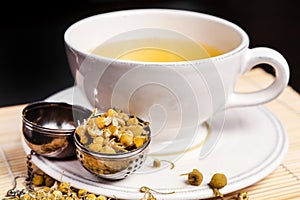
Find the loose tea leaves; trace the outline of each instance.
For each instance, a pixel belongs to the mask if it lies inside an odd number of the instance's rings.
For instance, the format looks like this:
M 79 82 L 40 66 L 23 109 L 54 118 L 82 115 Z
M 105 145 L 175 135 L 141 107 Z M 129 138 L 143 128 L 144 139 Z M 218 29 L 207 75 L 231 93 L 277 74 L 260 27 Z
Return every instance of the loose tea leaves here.
M 85 122 L 76 128 L 76 134 L 80 137 L 80 142 L 88 149 L 92 151 L 97 152 L 112 154 L 122 153 L 130 151 L 137 149 L 141 147 L 148 141 L 149 137 L 149 131 L 147 131 L 147 127 L 149 126 L 149 122 L 146 122 L 139 119 L 134 115 L 130 115 L 121 111 L 121 110 L 109 108 L 106 113 L 99 114 L 97 109 L 95 109 L 91 116 L 87 119 L 83 121 Z

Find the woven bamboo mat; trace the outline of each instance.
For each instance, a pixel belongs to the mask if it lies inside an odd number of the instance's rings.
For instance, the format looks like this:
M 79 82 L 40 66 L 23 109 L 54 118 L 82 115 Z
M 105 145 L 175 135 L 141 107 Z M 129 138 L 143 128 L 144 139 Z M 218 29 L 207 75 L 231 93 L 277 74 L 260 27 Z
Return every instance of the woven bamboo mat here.
M 291 87 L 287 87 L 282 95 L 266 105 L 279 119 L 283 124 L 289 136 L 290 143 L 287 155 L 283 161 L 274 172 L 259 182 L 247 188 L 241 190 L 249 193 L 250 199 L 259 200 L 300 199 L 300 96 Z M 26 175 L 26 156 L 23 150 L 20 139 L 21 131 L 21 112 L 25 105 L 20 105 L 18 106 L 4 107 L 0 109 L 0 199 L 5 196 L 7 190 L 11 189 L 14 176 Z M 239 90 L 248 91 L 260 89 L 265 87 L 272 82 L 273 77 L 260 69 L 255 69 L 248 73 L 241 79 L 237 88 Z M 233 194 L 226 195 L 226 199 L 235 196 L 240 191 L 238 191 Z

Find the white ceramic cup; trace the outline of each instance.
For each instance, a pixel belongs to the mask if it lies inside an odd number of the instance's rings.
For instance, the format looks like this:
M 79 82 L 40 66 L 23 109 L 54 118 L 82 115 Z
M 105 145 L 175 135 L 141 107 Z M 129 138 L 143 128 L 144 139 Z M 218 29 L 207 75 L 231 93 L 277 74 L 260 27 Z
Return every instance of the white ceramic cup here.
M 165 9 L 138 9 L 132 10 L 119 11 L 92 16 L 75 23 L 68 28 L 64 36 L 69 64 L 77 85 L 84 93 L 91 104 L 101 110 L 105 110 L 111 107 L 116 107 L 150 121 L 153 129 L 153 135 L 184 127 L 188 127 L 198 125 L 211 118 L 215 114 L 232 107 L 253 106 L 266 103 L 277 97 L 287 85 L 289 78 L 289 68 L 287 62 L 281 54 L 274 50 L 264 47 L 249 49 L 249 39 L 246 33 L 238 26 L 226 20 L 205 14 L 189 11 Z M 224 54 L 211 58 L 181 62 L 147 62 L 119 60 L 93 54 L 91 50 L 104 43 L 119 40 L 129 40 L 133 38 L 142 38 L 144 37 L 163 37 L 183 38 L 191 42 L 204 42 L 223 50 Z M 264 63 L 271 65 L 277 73 L 273 83 L 264 89 L 252 92 L 240 93 L 235 91 L 236 84 L 240 77 L 256 65 Z M 160 141 L 170 139 L 170 135 L 159 137 Z M 180 54 L 185 52 L 176 52 Z

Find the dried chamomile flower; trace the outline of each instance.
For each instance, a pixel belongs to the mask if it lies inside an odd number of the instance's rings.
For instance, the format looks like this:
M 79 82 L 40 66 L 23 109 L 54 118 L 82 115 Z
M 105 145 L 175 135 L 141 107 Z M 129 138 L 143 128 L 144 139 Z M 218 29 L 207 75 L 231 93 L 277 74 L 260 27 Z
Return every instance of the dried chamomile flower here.
M 107 197 L 103 196 L 104 195 L 100 195 L 96 197 L 96 200 L 107 200 Z
M 55 181 L 53 178 L 45 174 L 44 177 L 44 185 L 48 187 L 54 186 L 53 185 Z
M 214 177 L 212 177 L 210 182 L 209 185 L 214 188 L 220 189 L 227 185 L 227 178 L 224 174 L 220 173 L 217 173 L 212 176 Z
M 154 159 L 153 162 L 153 167 L 157 168 L 161 167 L 161 163 L 160 160 L 156 159 Z
M 223 197 L 223 194 L 218 190 L 226 186 L 227 184 L 227 178 L 224 174 L 220 173 L 217 173 L 212 176 L 211 180 L 208 185 L 213 189 L 216 196 L 217 197 Z
M 139 200 L 157 200 L 157 197 L 156 199 L 152 193 L 147 193 L 143 196 L 145 197 L 143 197 Z
M 175 165 L 173 162 L 166 160 L 162 160 L 154 159 L 153 162 L 153 167 L 157 168 L 161 167 L 161 163 L 164 162 L 166 162 L 170 164 L 171 165 L 170 169 L 174 169 Z
M 88 200 L 96 200 L 96 195 L 94 194 L 90 194 L 92 193 L 88 194 L 87 195 L 85 199 Z
M 142 186 L 140 189 L 140 192 L 144 192 L 143 193 L 151 191 L 155 193 L 162 194 L 173 194 L 176 192 L 161 192 L 150 188 L 146 186 Z
M 37 174 L 36 172 L 33 176 L 32 180 L 32 184 L 36 186 L 42 186 L 44 183 L 44 176 L 41 174 Z
M 144 196 L 139 200 L 157 200 L 157 197 L 156 199 L 152 192 L 160 194 L 173 194 L 176 192 L 160 192 L 150 188 L 146 186 L 142 186 L 140 189 L 140 192 L 144 193 Z
M 86 196 L 87 194 L 87 190 L 83 189 L 79 189 L 77 194 L 79 195 L 77 196 L 81 198 Z
M 131 118 L 127 120 L 127 124 L 128 126 L 131 125 L 138 125 L 139 122 L 137 118 L 136 117 L 132 117 L 134 118 Z
M 123 134 L 122 134 L 120 138 L 120 142 L 126 147 L 128 146 L 132 146 L 133 144 L 133 138 L 134 138 L 132 134 L 125 133 Z
M 237 198 L 237 200 L 249 200 L 249 196 L 247 192 L 240 192 L 242 193 L 238 193 Z
M 187 182 L 191 185 L 195 186 L 199 186 L 202 183 L 203 179 L 203 175 L 199 170 L 195 169 L 193 169 L 193 171 L 186 174 L 180 174 L 183 175 L 188 175 L 188 180 Z
M 23 197 L 22 195 L 20 199 L 23 200 L 30 200 L 31 198 L 31 196 L 27 193 L 23 195 Z
M 88 149 L 95 152 L 99 152 L 113 154 L 122 153 L 130 151 L 141 147 L 148 141 L 149 137 L 149 132 L 146 128 L 149 126 L 149 122 L 144 122 L 140 120 L 135 116 L 129 115 L 117 109 L 109 108 L 106 113 L 99 114 L 97 109 L 94 109 L 92 115 L 76 128 L 76 133 L 79 137 L 80 143 L 84 144 Z
M 70 190 L 70 184 L 65 182 L 61 182 L 58 187 L 61 192 L 66 193 Z
M 143 146 L 143 145 L 147 140 L 148 138 L 145 136 L 137 136 L 133 138 L 133 141 L 134 145 L 138 148 L 142 146 Z
M 15 190 L 17 191 L 12 190 L 13 193 L 9 193 L 11 194 L 2 199 L 4 200 L 111 200 L 111 198 L 108 198 L 102 195 L 97 195 L 90 193 L 84 189 L 76 189 L 71 187 L 70 183 L 55 180 L 50 177 L 43 172 L 38 170 L 33 173 L 33 178 L 35 178 L 30 181 L 34 181 L 33 187 L 28 188 L 20 190 Z M 114 200 L 118 200 L 115 197 Z
M 61 199 L 63 196 L 62 192 L 58 190 L 55 190 L 52 192 L 51 199 L 56 199 L 54 200 L 58 199 Z
M 201 172 L 196 169 L 192 169 L 194 170 L 188 174 L 188 183 L 191 185 L 197 186 L 201 184 L 203 180 L 203 176 Z

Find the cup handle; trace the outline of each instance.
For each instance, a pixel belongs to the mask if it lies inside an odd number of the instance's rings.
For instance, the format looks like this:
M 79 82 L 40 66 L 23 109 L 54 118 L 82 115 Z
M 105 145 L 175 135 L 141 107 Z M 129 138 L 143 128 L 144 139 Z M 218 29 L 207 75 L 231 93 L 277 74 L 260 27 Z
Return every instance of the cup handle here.
M 265 88 L 261 90 L 253 92 L 243 93 L 235 92 L 229 94 L 228 101 L 226 105 L 226 108 L 246 106 L 252 106 L 256 105 L 263 104 L 272 100 L 279 96 L 286 87 L 288 83 L 290 74 L 288 64 L 284 57 L 278 52 L 272 49 L 264 47 L 260 47 L 252 49 L 248 49 L 246 53 L 245 62 L 244 62 L 241 70 L 241 74 L 244 74 L 255 66 L 259 64 L 268 64 L 272 66 L 275 70 L 275 79 L 272 84 Z

